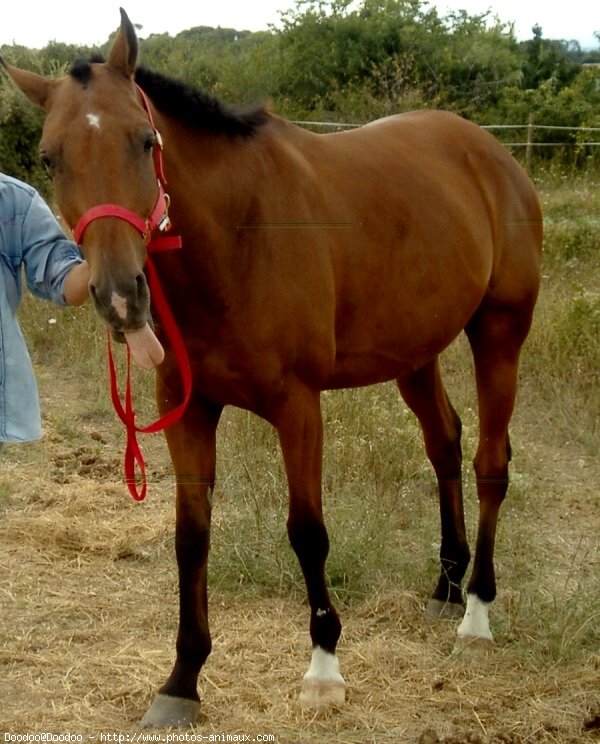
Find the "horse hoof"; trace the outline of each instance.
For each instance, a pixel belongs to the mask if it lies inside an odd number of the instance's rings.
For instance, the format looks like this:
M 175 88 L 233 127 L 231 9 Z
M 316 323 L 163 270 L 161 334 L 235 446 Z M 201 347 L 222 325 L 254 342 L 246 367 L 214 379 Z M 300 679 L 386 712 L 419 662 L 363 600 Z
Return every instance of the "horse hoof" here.
M 181 728 L 190 726 L 196 722 L 200 709 L 200 702 L 195 700 L 185 698 L 175 697 L 163 694 L 158 694 L 150 707 L 140 722 L 141 728 Z
M 299 697 L 299 703 L 302 708 L 315 709 L 321 709 L 333 706 L 340 706 L 344 704 L 345 700 L 345 683 L 338 681 L 320 681 L 304 679 Z
M 428 602 L 425 609 L 425 617 L 427 621 L 444 620 L 457 620 L 462 618 L 465 610 L 464 605 L 457 603 L 453 603 L 432 598 Z
M 458 636 L 456 639 L 453 652 L 456 655 L 464 655 L 469 657 L 478 658 L 484 657 L 492 653 L 494 647 L 494 643 L 492 639 L 472 636 Z

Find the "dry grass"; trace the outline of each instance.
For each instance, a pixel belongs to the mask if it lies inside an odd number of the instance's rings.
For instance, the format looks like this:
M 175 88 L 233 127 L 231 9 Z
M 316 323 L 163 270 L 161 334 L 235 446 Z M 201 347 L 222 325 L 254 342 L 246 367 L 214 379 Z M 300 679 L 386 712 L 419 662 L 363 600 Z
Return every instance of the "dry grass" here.
M 280 592 L 278 586 L 212 590 L 211 599 L 214 651 L 200 679 L 204 702 L 200 733 L 273 733 L 277 741 L 416 742 L 434 732 L 444 742 L 592 742 L 599 732 L 584 725 L 600 712 L 600 657 L 597 649 L 585 648 L 585 623 L 597 625 L 597 616 L 569 625 L 564 600 L 587 573 L 598 573 L 596 530 L 588 523 L 588 508 L 561 533 L 554 508 L 550 512 L 548 553 L 553 565 L 529 567 L 535 587 L 507 585 L 505 577 L 496 615 L 502 622 L 497 650 L 489 657 L 453 656 L 454 623 L 424 624 L 422 614 L 423 597 L 398 576 L 398 589 L 386 583 L 361 598 L 346 602 L 340 655 L 350 690 L 345 708 L 316 716 L 299 710 L 294 701 L 308 660 L 307 610 L 300 591 Z M 140 506 L 129 501 L 116 471 L 110 476 L 112 458 L 96 457 L 105 474 L 99 483 L 92 473 L 81 475 L 80 460 L 74 459 L 65 471 L 64 458 L 51 455 L 59 444 L 55 434 L 31 462 L 14 461 L 12 449 L 4 460 L 3 480 L 11 485 L 0 524 L 2 617 L 1 625 L 0 729 L 15 732 L 130 733 L 171 665 L 176 624 L 176 582 L 172 550 L 172 502 L 168 477 L 154 479 L 148 501 Z M 537 627 L 542 622 L 565 624 L 554 635 Z M 219 519 L 235 518 L 234 510 L 221 503 Z M 564 644 L 563 650 L 546 648 L 549 636 Z M 547 604 L 542 619 L 539 606 L 518 607 L 533 600 Z M 578 502 L 562 501 L 555 511 L 575 509 Z M 517 516 L 507 515 L 503 531 L 510 530 Z M 572 484 L 555 482 L 553 489 L 571 491 Z M 90 433 L 84 428 L 80 440 L 85 443 Z
M 196 734 L 274 734 L 276 742 L 358 742 L 570 744 L 600 741 L 600 643 L 599 464 L 592 434 L 580 436 L 583 424 L 560 412 L 571 405 L 563 374 L 543 382 L 549 347 L 556 354 L 557 307 L 546 297 L 525 361 L 520 399 L 513 427 L 513 484 L 502 514 L 497 555 L 500 593 L 491 619 L 498 644 L 490 656 L 453 653 L 455 623 L 425 624 L 421 610 L 436 576 L 438 529 L 434 486 L 415 425 L 390 386 L 325 396 L 326 433 L 325 506 L 333 540 L 328 576 L 345 625 L 338 653 L 349 688 L 345 707 L 316 715 L 300 710 L 295 702 L 309 658 L 308 613 L 299 573 L 285 537 L 285 484 L 274 436 L 267 427 L 242 412 L 229 412 L 221 427 L 219 472 L 210 567 L 210 600 L 214 650 L 200 678 L 203 710 Z M 45 442 L 29 447 L 6 447 L 0 465 L 0 732 L 97 735 L 101 732 L 135 734 L 139 719 L 171 667 L 176 626 L 177 591 L 173 549 L 173 503 L 171 471 L 160 436 L 143 441 L 151 478 L 148 500 L 141 505 L 131 502 L 121 481 L 121 433 L 107 404 L 106 385 L 99 391 L 74 369 L 70 377 L 57 363 L 55 347 L 74 347 L 67 327 L 84 324 L 87 333 L 96 332 L 85 315 L 68 316 L 53 329 L 66 336 L 48 343 L 45 319 L 37 317 L 39 376 L 46 428 Z M 445 357 L 450 392 L 464 420 L 466 462 L 472 455 L 477 431 L 468 357 L 462 343 Z M 547 287 L 562 289 L 567 314 L 570 295 L 558 276 L 558 263 L 547 271 Z M 469 530 L 475 527 L 474 487 L 466 468 Z M 587 396 L 598 395 L 588 377 Z M 578 391 L 577 411 L 586 408 Z
M 355 596 L 339 591 L 345 628 L 339 653 L 350 690 L 345 708 L 316 716 L 297 709 L 295 700 L 308 659 L 307 610 L 299 583 L 285 574 L 277 524 L 270 538 L 255 527 L 255 508 L 275 509 L 271 495 L 262 492 L 259 504 L 233 501 L 232 480 L 222 479 L 215 512 L 211 602 L 214 651 L 202 674 L 203 712 L 199 733 L 273 733 L 277 741 L 396 742 L 576 742 L 596 740 L 598 729 L 584 727 L 600 709 L 600 655 L 588 633 L 599 625 L 588 590 L 598 590 L 597 464 L 569 451 L 548 451 L 538 443 L 516 461 L 514 496 L 503 514 L 499 560 L 501 591 L 494 616 L 498 645 L 492 656 L 478 659 L 453 655 L 454 624 L 426 625 L 421 614 L 427 586 L 422 577 L 435 571 L 435 548 L 418 542 L 436 534 L 435 504 L 427 485 L 427 505 L 415 505 L 416 537 L 409 523 L 397 525 L 395 545 L 387 545 L 398 565 L 396 576 L 388 566 L 379 583 Z M 121 481 L 114 422 L 84 421 L 85 401 L 71 400 L 71 415 L 82 422 L 76 447 L 62 423 L 64 389 L 45 396 L 47 440 L 31 448 L 9 448 L 3 457 L 0 582 L 3 610 L 1 621 L 0 730 L 20 732 L 130 733 L 171 665 L 176 624 L 176 580 L 172 549 L 172 485 L 161 439 L 145 443 L 153 475 L 149 499 L 141 506 L 129 501 Z M 264 554 L 255 560 L 273 565 L 272 577 L 245 575 L 249 561 L 242 551 L 247 543 Z M 228 458 L 229 477 L 242 483 L 249 463 Z M 226 421 L 226 431 L 249 427 L 244 413 Z M 261 426 L 253 437 L 265 462 L 272 456 L 269 441 L 260 447 Z M 422 496 L 416 479 L 405 496 Z

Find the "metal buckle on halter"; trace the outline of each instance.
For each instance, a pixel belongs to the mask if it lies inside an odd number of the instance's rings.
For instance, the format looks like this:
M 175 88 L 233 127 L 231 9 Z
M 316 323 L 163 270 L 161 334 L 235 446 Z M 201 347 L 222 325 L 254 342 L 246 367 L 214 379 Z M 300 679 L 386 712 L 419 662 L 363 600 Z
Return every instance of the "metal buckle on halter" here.
M 164 232 L 170 230 L 172 225 L 168 212 L 170 204 L 170 197 L 166 192 L 163 195 L 165 206 L 165 211 L 163 217 L 158 221 L 157 227 L 159 231 Z
M 170 218 L 168 214 L 165 214 L 160 221 L 157 226 L 159 231 L 163 232 L 168 231 L 171 227 L 171 222 Z

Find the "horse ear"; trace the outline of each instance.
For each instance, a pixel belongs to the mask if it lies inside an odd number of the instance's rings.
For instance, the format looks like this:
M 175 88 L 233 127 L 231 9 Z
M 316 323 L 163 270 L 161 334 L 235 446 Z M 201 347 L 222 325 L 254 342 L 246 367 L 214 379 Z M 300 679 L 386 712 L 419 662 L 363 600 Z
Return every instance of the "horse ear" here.
M 45 108 L 50 94 L 56 84 L 55 80 L 48 79 L 36 73 L 20 69 L 8 64 L 4 59 L 0 57 L 0 62 L 8 74 L 14 82 L 31 101 L 36 105 Z
M 138 52 L 138 42 L 135 30 L 129 18 L 123 8 L 120 8 L 121 18 L 121 24 L 109 55 L 108 61 L 108 65 L 126 77 L 133 77 L 136 67 Z

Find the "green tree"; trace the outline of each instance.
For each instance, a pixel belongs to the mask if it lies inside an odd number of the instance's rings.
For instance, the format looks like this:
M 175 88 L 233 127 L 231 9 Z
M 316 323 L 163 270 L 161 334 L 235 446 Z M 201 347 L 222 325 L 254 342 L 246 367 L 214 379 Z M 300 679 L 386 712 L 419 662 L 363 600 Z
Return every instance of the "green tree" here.
M 242 105 L 270 99 L 275 110 L 289 117 L 360 122 L 415 108 L 432 107 L 450 109 L 481 123 L 526 123 L 532 114 L 539 124 L 571 126 L 597 125 L 598 117 L 598 77 L 594 68 L 582 70 L 581 61 L 600 59 L 600 52 L 583 52 L 576 43 L 545 39 L 539 26 L 534 27 L 531 40 L 517 44 L 511 25 L 501 23 L 489 13 L 471 15 L 463 10 L 442 16 L 424 0 L 297 0 L 295 7 L 281 14 L 280 26 L 258 33 L 222 28 L 194 27 L 172 37 L 168 34 L 155 34 L 140 39 L 141 63 L 199 87 L 229 103 Z M 43 190 L 48 186 L 36 155 L 42 117 L 4 80 L 0 83 L 0 168 L 34 182 Z M 43 49 L 31 51 L 14 45 L 0 50 L 13 63 L 48 75 L 63 75 L 75 57 L 88 57 L 92 49 L 52 42 Z M 552 135 L 557 142 L 576 143 L 576 134 L 564 130 Z M 113 33 L 101 48 L 105 55 L 114 37 Z
M 285 17 L 279 40 L 282 54 L 279 94 L 294 99 L 306 110 L 328 110 L 339 113 L 360 97 L 378 103 L 383 113 L 402 110 L 415 104 L 449 108 L 471 115 L 481 103 L 495 98 L 502 86 L 520 79 L 520 62 L 512 29 L 498 22 L 489 25 L 489 14 L 470 16 L 464 10 L 441 19 L 435 9 L 418 0 L 363 0 L 359 6 L 351 8 L 348 3 L 302 0 Z
M 47 197 L 51 186 L 39 159 L 38 144 L 41 134 L 43 119 L 42 112 L 31 105 L 25 97 L 3 74 L 0 78 L 0 171 L 33 184 Z M 0 53 L 3 57 L 17 65 L 39 71 L 39 52 L 27 50 L 23 47 L 14 45 L 1 47 Z
M 521 47 L 524 58 L 522 67 L 523 73 L 522 86 L 527 89 L 535 89 L 550 79 L 555 79 L 562 85 L 570 83 L 580 70 L 580 65 L 572 60 L 572 50 L 569 52 L 569 44 L 563 41 L 543 39 L 542 29 L 539 25 L 535 25 L 532 30 L 533 36 L 530 40 L 523 42 Z

